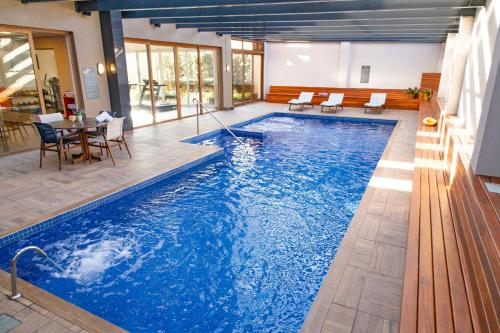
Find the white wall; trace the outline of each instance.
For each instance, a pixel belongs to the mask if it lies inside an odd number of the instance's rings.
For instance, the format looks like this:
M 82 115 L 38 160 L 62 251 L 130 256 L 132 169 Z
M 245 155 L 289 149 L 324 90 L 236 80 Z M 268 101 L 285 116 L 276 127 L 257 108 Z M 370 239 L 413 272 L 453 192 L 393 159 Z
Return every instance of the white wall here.
M 351 61 L 349 87 L 358 88 L 381 88 L 404 89 L 411 87 L 420 86 L 421 76 L 422 72 L 438 72 L 439 68 L 441 51 L 442 46 L 441 43 L 385 43 L 363 42 L 352 43 L 351 50 Z M 361 69 L 363 65 L 371 66 L 369 83 L 360 83 Z
M 419 86 L 422 72 L 440 72 L 443 49 L 443 43 L 413 43 L 351 42 L 349 47 L 341 48 L 338 42 L 330 43 L 267 43 L 266 58 L 266 68 L 267 72 L 266 85 L 266 93 L 271 85 L 310 86 L 341 87 L 338 77 L 344 77 L 347 71 L 346 87 L 356 87 L 405 89 L 411 86 Z M 366 84 L 360 83 L 361 65 L 371 65 L 370 81 Z M 349 61 L 345 61 L 345 52 L 349 53 Z
M 99 16 L 95 13 L 90 16 L 85 16 L 75 12 L 74 5 L 72 2 L 60 2 L 23 4 L 18 0 L 0 0 L 0 24 L 25 27 L 52 29 L 72 32 L 76 50 L 76 58 L 78 65 L 79 77 L 82 84 L 81 86 L 83 94 L 84 105 L 88 114 L 95 115 L 99 110 L 110 110 L 109 96 L 106 76 L 99 76 L 99 81 L 100 99 L 87 99 L 83 82 L 83 70 L 87 67 L 96 68 L 97 62 L 104 62 L 103 50 L 99 20 Z
M 328 87 L 336 86 L 339 57 L 340 43 L 267 43 L 266 57 L 268 85 L 284 85 L 305 86 Z
M 151 25 L 148 19 L 124 19 L 123 24 L 124 36 L 130 38 L 148 39 L 149 40 L 200 45 L 219 47 L 222 48 L 222 66 L 221 70 L 222 76 L 222 91 L 223 107 L 232 107 L 232 77 L 231 72 L 225 72 L 226 65 L 231 65 L 231 47 L 230 42 L 231 40 L 229 35 L 219 36 L 211 32 L 198 32 L 197 29 L 176 29 L 175 25 L 163 25 L 159 28 Z
M 492 61 L 493 51 L 495 47 L 496 38 L 500 27 L 500 1 L 497 0 L 488 2 L 486 7 L 478 9 L 472 31 L 470 51 L 467 59 L 458 108 L 457 115 L 471 135 L 475 136 L 477 128 L 483 109 L 483 102 L 486 88 L 486 84 L 491 74 L 490 70 Z

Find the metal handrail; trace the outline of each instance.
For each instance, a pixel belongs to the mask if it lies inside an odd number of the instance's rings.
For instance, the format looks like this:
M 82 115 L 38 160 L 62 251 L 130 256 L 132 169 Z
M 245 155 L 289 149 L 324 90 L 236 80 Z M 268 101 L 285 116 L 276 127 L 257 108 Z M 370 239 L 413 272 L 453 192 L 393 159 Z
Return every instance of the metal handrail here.
M 199 114 L 200 116 L 199 108 L 200 106 L 206 110 L 221 126 L 225 129 L 241 144 L 243 144 L 243 142 L 225 125 L 214 115 L 212 111 L 202 104 L 198 99 L 194 98 L 193 97 L 193 102 L 197 103 L 196 104 L 197 120 L 197 133 L 199 136 Z
M 10 299 L 14 300 L 19 298 L 20 296 L 21 298 L 21 293 L 18 293 L 17 288 L 17 260 L 26 252 L 32 250 L 36 251 L 39 254 L 45 257 L 47 257 L 47 255 L 43 250 L 36 246 L 28 246 L 24 248 L 16 252 L 16 253 L 10 262 L 11 287 L 11 291 L 12 293 Z

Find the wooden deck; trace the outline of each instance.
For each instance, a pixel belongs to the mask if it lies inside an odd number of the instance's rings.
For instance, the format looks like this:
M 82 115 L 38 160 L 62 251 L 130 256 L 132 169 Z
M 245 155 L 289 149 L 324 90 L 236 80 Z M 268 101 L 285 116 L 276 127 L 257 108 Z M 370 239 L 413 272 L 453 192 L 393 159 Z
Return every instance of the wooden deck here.
M 452 118 L 441 116 L 441 107 L 437 100 L 421 103 L 419 115 L 420 124 L 418 128 L 412 198 L 409 227 L 400 332 L 500 332 L 498 316 L 500 303 L 498 287 L 499 273 L 499 244 L 500 195 L 487 192 L 484 182 L 499 182 L 499 179 L 473 175 L 465 148 L 467 143 L 457 128 L 450 125 Z M 420 120 L 430 115 L 440 120 L 437 127 L 425 127 Z
M 369 101 L 372 93 L 387 93 L 386 108 L 390 109 L 419 110 L 420 100 L 411 98 L 404 90 L 396 89 L 345 88 L 317 87 L 283 86 L 271 86 L 270 91 L 266 96 L 266 101 L 270 103 L 281 103 L 285 104 L 290 100 L 298 97 L 301 91 L 307 91 L 314 92 L 313 104 L 318 105 L 322 102 L 328 100 L 329 93 L 344 93 L 344 106 L 349 107 L 361 107 Z M 319 93 L 328 93 L 326 96 L 320 96 Z

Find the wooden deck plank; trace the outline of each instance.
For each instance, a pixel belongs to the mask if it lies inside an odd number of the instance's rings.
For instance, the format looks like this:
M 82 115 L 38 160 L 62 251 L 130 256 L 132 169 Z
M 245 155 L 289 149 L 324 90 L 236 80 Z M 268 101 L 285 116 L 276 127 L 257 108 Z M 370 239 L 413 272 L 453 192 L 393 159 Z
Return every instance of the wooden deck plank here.
M 429 168 L 423 168 L 421 172 L 421 188 L 420 231 L 419 266 L 418 311 L 418 330 L 424 332 L 435 332 L 435 322 L 433 270 L 432 236 L 429 179 Z M 430 159 L 430 154 L 427 149 L 422 155 L 425 160 Z M 423 137 L 423 143 L 428 142 L 427 138 Z
M 454 332 L 453 320 L 452 318 L 450 289 L 448 277 L 448 269 L 445 255 L 445 251 L 442 220 L 442 207 L 441 209 L 437 183 L 438 174 L 443 171 L 432 167 L 429 171 L 431 214 L 432 236 L 432 241 L 433 245 L 432 249 L 433 259 L 435 294 L 435 306 L 436 328 L 436 332 Z M 429 154 L 434 161 L 441 161 L 438 150 Z M 431 143 L 437 144 L 437 140 L 430 138 Z

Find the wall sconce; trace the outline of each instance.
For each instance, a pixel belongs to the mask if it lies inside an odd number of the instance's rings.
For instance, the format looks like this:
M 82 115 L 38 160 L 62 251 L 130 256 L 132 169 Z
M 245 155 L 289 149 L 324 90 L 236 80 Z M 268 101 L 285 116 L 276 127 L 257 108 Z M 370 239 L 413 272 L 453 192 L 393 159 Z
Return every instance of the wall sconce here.
M 100 75 L 104 75 L 105 73 L 105 65 L 103 63 L 99 62 L 97 65 L 97 73 Z
M 109 69 L 112 74 L 116 74 L 116 65 L 113 63 L 112 62 L 109 66 Z
M 230 72 L 231 70 L 231 66 L 230 65 L 226 65 L 226 72 Z

